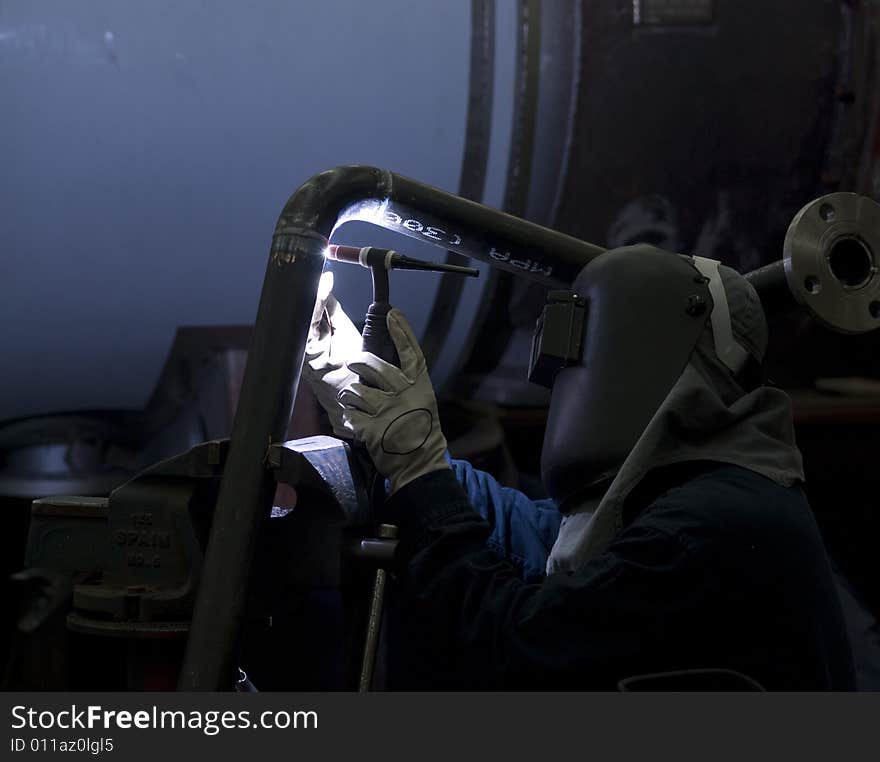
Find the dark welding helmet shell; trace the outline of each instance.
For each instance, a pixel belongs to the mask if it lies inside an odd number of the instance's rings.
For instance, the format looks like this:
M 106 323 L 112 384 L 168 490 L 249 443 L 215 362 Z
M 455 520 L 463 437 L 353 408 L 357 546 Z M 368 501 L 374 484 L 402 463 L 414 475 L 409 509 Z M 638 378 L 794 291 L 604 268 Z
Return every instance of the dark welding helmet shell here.
M 706 280 L 688 257 L 664 251 L 648 245 L 633 245 L 604 252 L 581 270 L 571 289 L 583 301 L 584 310 L 580 360 L 561 369 L 555 376 L 541 460 L 542 479 L 550 495 L 559 503 L 610 479 L 616 473 L 687 364 L 714 306 Z

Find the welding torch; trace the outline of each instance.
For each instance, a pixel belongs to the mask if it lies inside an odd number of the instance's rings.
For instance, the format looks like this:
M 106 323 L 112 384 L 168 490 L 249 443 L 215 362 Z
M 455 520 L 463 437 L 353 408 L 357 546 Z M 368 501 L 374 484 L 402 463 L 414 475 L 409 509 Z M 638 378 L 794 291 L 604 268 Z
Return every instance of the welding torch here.
M 373 291 L 373 300 L 367 309 L 363 331 L 363 350 L 399 367 L 400 363 L 396 349 L 388 331 L 386 319 L 391 306 L 389 302 L 389 281 L 388 272 L 393 269 L 402 270 L 416 270 L 434 272 L 448 272 L 476 278 L 480 274 L 477 269 L 463 266 L 419 260 L 401 254 L 393 250 L 368 246 L 362 247 L 339 245 L 330 245 L 325 253 L 326 259 L 360 265 L 371 271 Z
M 400 360 L 387 326 L 387 315 L 391 307 L 389 300 L 389 271 L 393 269 L 454 273 L 474 277 L 479 275 L 478 269 L 448 264 L 424 261 L 411 258 L 392 250 L 373 247 L 357 247 L 331 244 L 325 252 L 325 257 L 330 260 L 361 265 L 371 271 L 373 290 L 373 300 L 368 308 L 362 333 L 362 349 L 400 368 Z M 376 570 L 371 597 L 358 686 L 360 692 L 371 690 L 383 613 L 387 570 L 381 564 Z M 379 537 L 368 541 L 374 545 L 385 545 L 393 549 L 397 532 L 397 526 L 382 523 L 378 528 Z M 384 485 L 382 481 L 373 479 L 371 502 L 375 504 L 384 498 Z M 360 458 L 369 457 L 364 450 L 356 446 L 354 451 L 361 453 Z

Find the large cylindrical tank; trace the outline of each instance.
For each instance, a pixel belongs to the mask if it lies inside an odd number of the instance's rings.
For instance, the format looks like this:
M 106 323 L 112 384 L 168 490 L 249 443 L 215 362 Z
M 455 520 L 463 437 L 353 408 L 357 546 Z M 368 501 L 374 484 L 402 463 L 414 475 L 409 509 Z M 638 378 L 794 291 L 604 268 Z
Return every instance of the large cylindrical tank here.
M 0 421 L 58 411 L 142 408 L 153 391 L 178 326 L 248 324 L 253 321 L 275 220 L 288 196 L 314 173 L 343 163 L 375 164 L 458 193 L 466 140 L 472 40 L 472 2 L 422 3 L 333 0 L 320 3 L 197 1 L 63 3 L 49 0 L 13 0 L 0 5 L 0 167 L 0 319 L 5 327 L 1 341 Z M 499 27 L 510 40 L 499 51 L 500 66 L 483 70 L 491 94 L 495 76 L 506 77 L 496 88 L 493 152 L 488 158 L 487 201 L 499 205 L 506 157 L 503 132 L 509 131 L 515 51 L 515 7 L 485 15 L 483 36 Z M 392 297 L 423 334 L 439 280 L 435 275 L 394 275 Z M 337 279 L 337 291 L 352 314 L 362 314 L 369 301 L 368 273 L 348 267 Z M 444 256 L 353 222 L 338 232 L 340 242 L 397 245 L 412 255 Z M 471 322 L 482 284 L 469 284 L 450 334 L 464 333 Z

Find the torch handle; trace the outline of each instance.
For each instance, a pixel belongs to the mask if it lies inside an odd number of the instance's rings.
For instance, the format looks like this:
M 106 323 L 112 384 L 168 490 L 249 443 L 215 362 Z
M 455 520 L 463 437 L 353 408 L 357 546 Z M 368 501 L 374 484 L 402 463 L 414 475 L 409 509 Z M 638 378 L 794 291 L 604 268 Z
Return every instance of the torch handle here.
M 363 350 L 369 352 L 398 367 L 400 366 L 400 360 L 387 326 L 387 315 L 391 308 L 389 302 L 372 302 L 368 308 L 362 333 L 363 339 Z

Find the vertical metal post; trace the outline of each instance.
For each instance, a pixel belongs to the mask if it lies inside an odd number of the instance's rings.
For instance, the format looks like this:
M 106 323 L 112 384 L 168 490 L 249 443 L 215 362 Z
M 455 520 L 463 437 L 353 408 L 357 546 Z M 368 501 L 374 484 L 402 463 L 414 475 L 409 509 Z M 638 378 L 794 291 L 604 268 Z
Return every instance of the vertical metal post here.
M 232 430 L 231 441 L 207 547 L 198 596 L 178 686 L 180 690 L 224 690 L 230 688 L 237 677 L 235 651 L 247 601 L 247 588 L 256 538 L 262 519 L 269 514 L 276 484 L 265 460 L 270 444 L 284 439 L 298 382 L 327 241 L 322 235 L 304 230 L 299 233 L 288 231 L 281 244 L 275 240 L 268 264 L 242 388 Z

